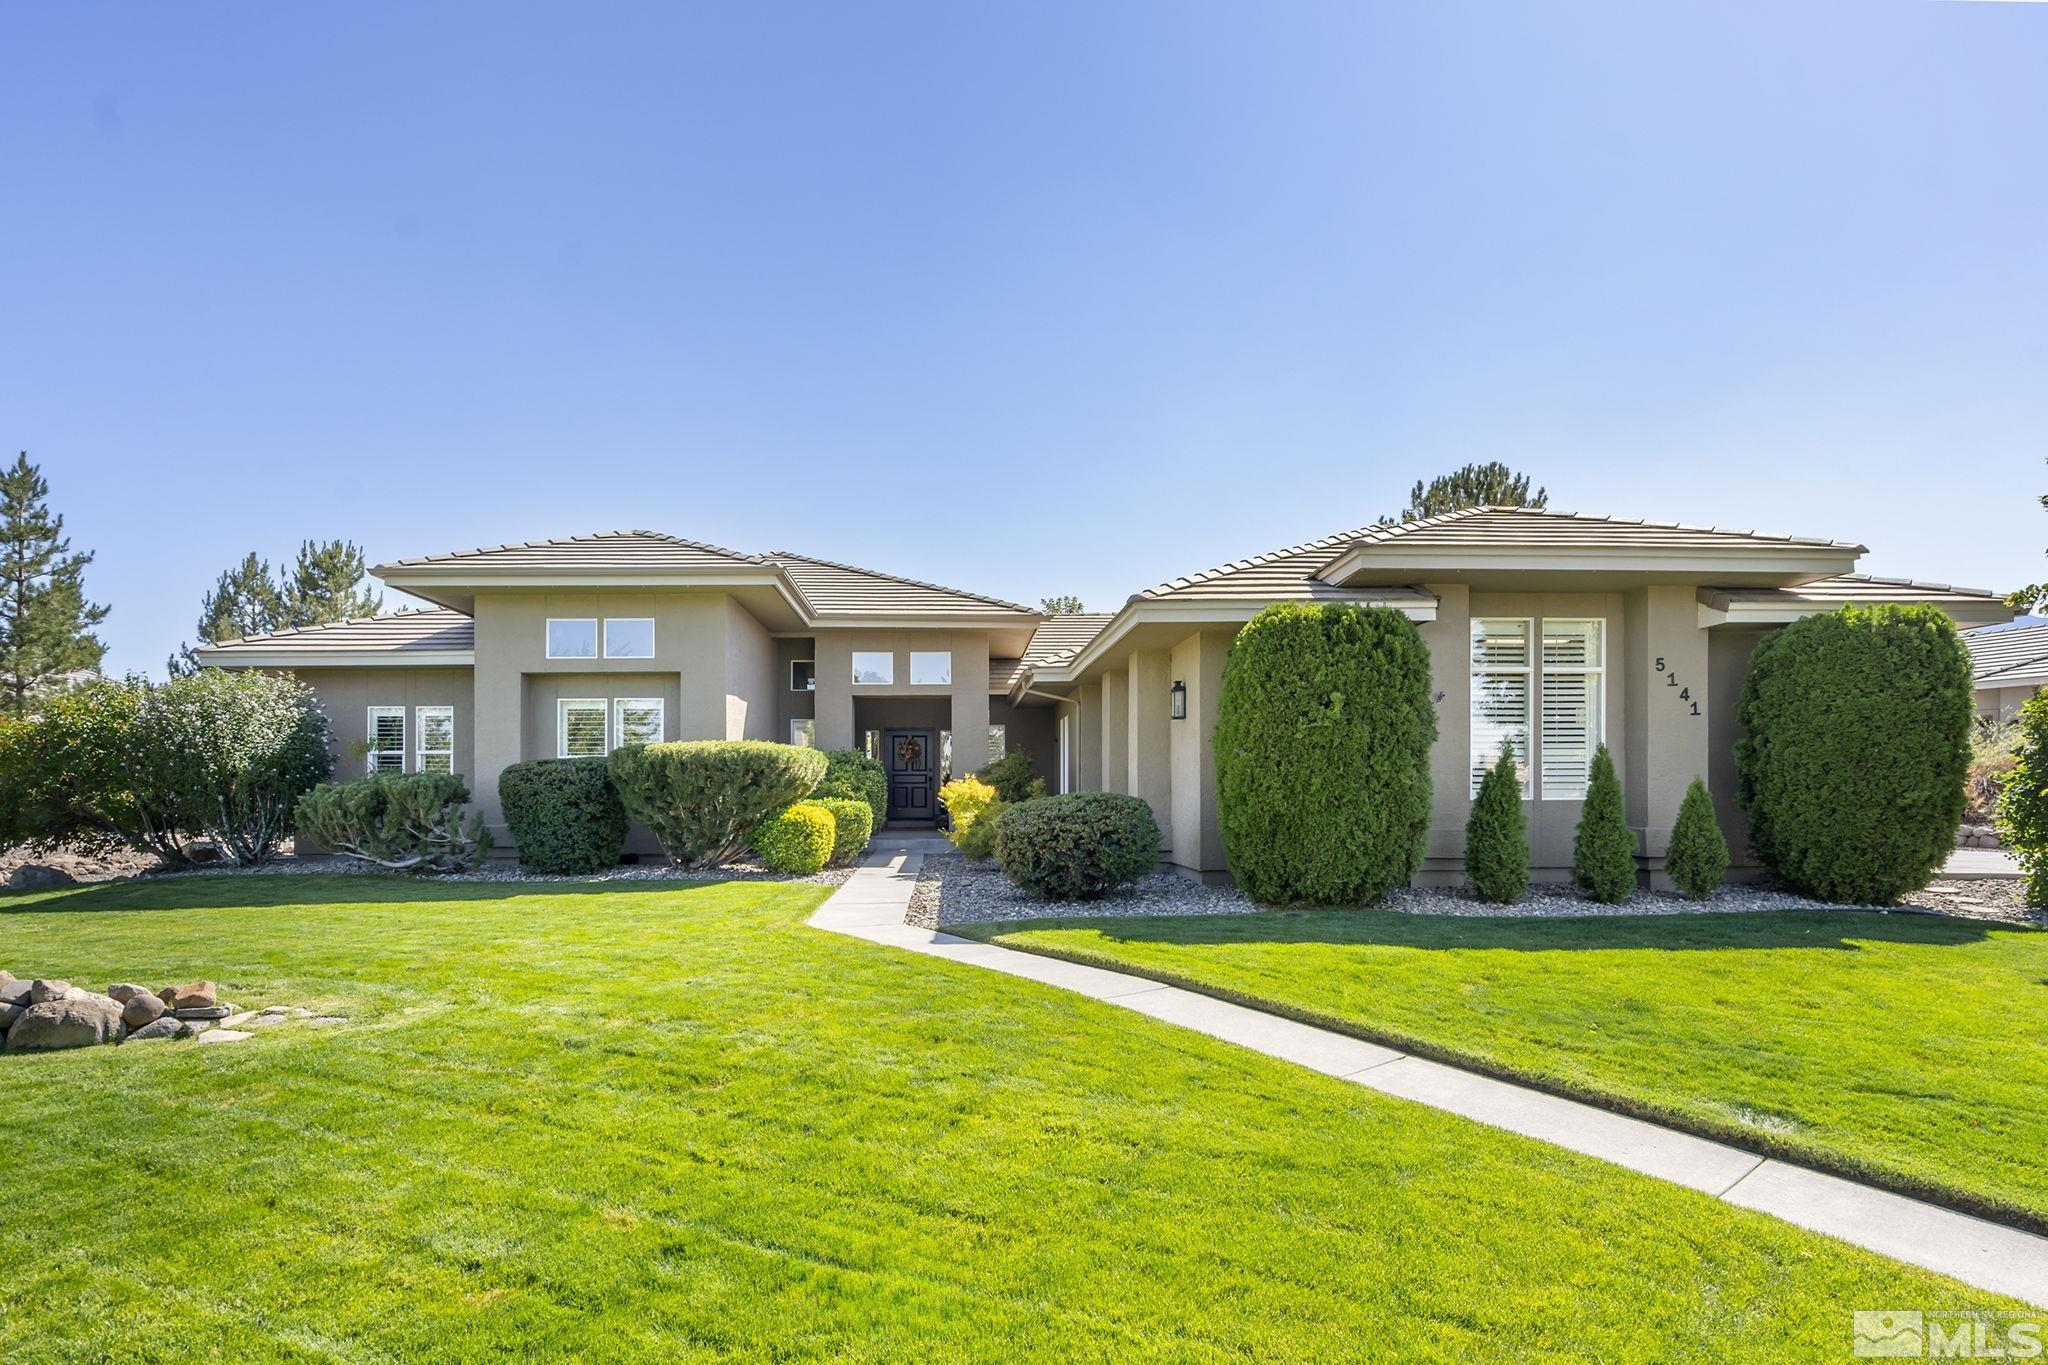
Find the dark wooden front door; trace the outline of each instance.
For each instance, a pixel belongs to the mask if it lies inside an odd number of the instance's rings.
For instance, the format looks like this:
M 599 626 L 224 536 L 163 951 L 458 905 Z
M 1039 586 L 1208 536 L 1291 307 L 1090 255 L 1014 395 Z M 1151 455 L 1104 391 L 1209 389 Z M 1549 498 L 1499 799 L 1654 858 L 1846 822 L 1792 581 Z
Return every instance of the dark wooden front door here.
M 936 762 L 934 734 L 931 730 L 886 730 L 884 734 L 884 758 L 888 774 L 888 819 L 892 821 L 932 821 L 936 814 Z

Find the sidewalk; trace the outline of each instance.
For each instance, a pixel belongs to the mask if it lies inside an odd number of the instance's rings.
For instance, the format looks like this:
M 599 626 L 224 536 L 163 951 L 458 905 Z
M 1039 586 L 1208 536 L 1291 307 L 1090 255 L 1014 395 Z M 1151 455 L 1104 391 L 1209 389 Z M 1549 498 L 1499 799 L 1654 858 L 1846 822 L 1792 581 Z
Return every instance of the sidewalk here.
M 811 916 L 812 926 L 930 956 L 974 965 L 1074 992 L 1380 1091 L 1605 1160 L 1946 1275 L 1978 1288 L 2048 1307 L 2048 1238 L 2043 1237 L 1584 1104 L 1124 973 L 1053 959 L 904 924 L 930 838 L 883 833 L 874 840 L 867 862 Z

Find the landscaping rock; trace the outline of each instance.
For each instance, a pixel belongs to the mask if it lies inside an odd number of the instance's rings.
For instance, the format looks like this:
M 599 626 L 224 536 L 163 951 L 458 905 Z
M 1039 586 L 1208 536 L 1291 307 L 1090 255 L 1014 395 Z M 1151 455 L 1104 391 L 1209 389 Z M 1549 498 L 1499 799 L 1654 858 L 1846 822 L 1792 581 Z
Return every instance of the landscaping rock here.
M 32 982 L 10 978 L 0 982 L 0 1003 L 10 1004 L 25 1007 L 32 1002 L 30 996 L 32 989 Z
M 23 1011 L 25 1007 L 10 1003 L 0 1003 L 0 1032 L 4 1032 Z
M 76 878 L 62 869 L 40 864 L 22 864 L 9 877 L 7 883 L 8 889 L 21 890 L 38 890 L 77 885 Z
M 154 998 L 154 993 L 147 987 L 131 983 L 114 983 L 107 988 L 106 995 L 125 1005 L 133 997 L 139 995 L 150 995 Z
M 6 1050 L 10 1052 L 66 1049 L 107 1043 L 114 1040 L 120 1025 L 121 1006 L 107 997 L 87 995 L 83 998 L 33 1004 L 16 1019 L 7 1032 Z
M 173 1011 L 190 1008 L 214 1007 L 217 1003 L 215 983 L 208 979 L 177 986 L 168 987 L 159 995 Z
M 29 996 L 29 1003 L 33 1005 L 59 1002 L 65 999 L 73 989 L 69 982 L 59 979 L 47 979 L 39 978 L 32 981 Z
M 201 1034 L 196 1040 L 200 1044 L 226 1043 L 243 1041 L 255 1036 L 250 1032 L 216 1028 Z
M 223 1020 L 235 1012 L 232 1005 L 207 1005 L 198 1007 L 175 1008 L 169 1012 L 174 1016 L 182 1020 L 193 1020 L 215 1022 Z
M 189 1024 L 171 1017 L 162 1017 L 131 1033 L 126 1041 L 130 1042 L 177 1038 L 187 1036 L 192 1030 Z
M 122 1023 L 131 1030 L 138 1031 L 155 1022 L 165 1014 L 167 1008 L 160 999 L 147 993 L 138 993 L 122 1002 Z
M 260 1016 L 254 1012 L 240 1012 L 224 1018 L 219 1021 L 219 1027 L 231 1029 L 239 1029 Z

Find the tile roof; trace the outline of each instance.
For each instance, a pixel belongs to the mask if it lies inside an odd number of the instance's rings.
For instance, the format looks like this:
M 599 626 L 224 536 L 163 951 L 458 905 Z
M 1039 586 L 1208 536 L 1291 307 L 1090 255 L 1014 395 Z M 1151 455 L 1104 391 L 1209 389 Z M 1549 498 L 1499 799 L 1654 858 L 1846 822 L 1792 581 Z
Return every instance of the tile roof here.
M 1974 672 L 1979 685 L 1997 685 L 2001 676 L 2019 678 L 2048 672 L 2048 623 L 2028 626 L 1983 629 L 1964 633 L 1962 638 L 1971 652 Z
M 297 628 L 199 646 L 200 653 L 231 653 L 241 656 L 308 651 L 344 650 L 402 655 L 423 652 L 473 651 L 475 626 L 471 618 L 455 610 L 437 609 L 409 610 L 324 625 Z
M 495 571 L 631 572 L 637 570 L 676 570 L 765 565 L 765 558 L 656 532 L 638 530 L 609 532 L 472 549 L 400 560 L 378 566 L 373 572 L 419 568 L 459 567 Z
M 822 615 L 876 615 L 893 617 L 927 615 L 1039 615 L 1034 609 L 1009 601 L 779 550 L 761 559 L 782 566 L 814 611 Z
M 1831 601 L 1846 604 L 1894 602 L 2002 602 L 2002 596 L 1988 590 L 1899 578 L 1849 574 L 1825 578 L 1787 588 L 1742 586 L 1701 588 L 1719 601 Z
M 1020 661 L 1027 666 L 1037 666 L 1072 655 L 1096 637 L 1114 617 L 1108 613 L 1079 613 L 1049 616 L 1037 626 Z
M 1800 537 L 1737 529 L 1523 507 L 1480 507 L 1400 523 L 1367 527 L 1353 533 L 1341 550 L 1395 542 L 1420 548 L 1490 548 L 1502 546 L 1577 549 L 1695 550 L 1747 545 L 1823 548 L 1863 553 L 1864 546 L 1821 538 Z

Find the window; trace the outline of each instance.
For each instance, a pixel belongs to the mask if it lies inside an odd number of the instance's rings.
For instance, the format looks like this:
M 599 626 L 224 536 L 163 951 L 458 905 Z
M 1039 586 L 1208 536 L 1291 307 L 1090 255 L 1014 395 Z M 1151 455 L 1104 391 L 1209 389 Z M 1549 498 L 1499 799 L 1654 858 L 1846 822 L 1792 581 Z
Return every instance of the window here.
M 416 706 L 415 715 L 418 751 L 416 761 L 417 772 L 453 773 L 454 767 L 453 706 Z
M 789 743 L 798 747 L 811 748 L 815 747 L 815 720 L 806 718 L 791 719 Z
M 563 699 L 558 702 L 558 757 L 602 756 L 608 752 L 607 735 L 607 703 L 602 699 Z
M 547 622 L 547 658 L 596 658 L 598 653 L 597 622 L 595 618 L 559 619 L 550 618 Z
M 1542 623 L 1539 756 L 1541 793 L 1544 799 L 1583 799 L 1587 792 L 1591 760 L 1602 735 L 1604 719 L 1604 622 L 1597 619 L 1565 620 L 1545 619 Z
M 655 657 L 655 621 L 651 618 L 607 618 L 604 623 L 604 654 L 606 658 L 649 659 Z
M 1059 766 L 1057 790 L 1059 794 L 1066 794 L 1069 790 L 1069 750 L 1071 717 L 1066 714 L 1061 714 L 1058 721 L 1058 762 Z
M 940 781 L 942 785 L 953 778 L 953 757 L 952 734 L 951 730 L 940 730 L 939 735 L 940 761 Z
M 950 651 L 912 652 L 910 656 L 910 669 L 909 680 L 912 685 L 949 685 L 951 680 Z
M 793 660 L 790 665 L 790 680 L 789 687 L 792 692 L 814 692 L 816 685 L 814 660 Z
M 1002 759 L 1007 754 L 1006 725 L 993 724 L 988 727 L 988 757 L 991 762 Z
M 405 748 L 405 709 L 401 706 L 372 706 L 367 709 L 366 735 L 368 740 L 367 772 L 404 772 Z
M 1531 683 L 1530 650 L 1533 622 L 1528 619 L 1474 619 L 1471 624 L 1472 654 L 1470 785 L 1474 795 L 1485 773 L 1497 762 L 1504 743 L 1512 745 L 1525 799 L 1530 796 L 1530 721 Z
M 612 732 L 619 746 L 653 744 L 662 742 L 664 725 L 664 703 L 661 698 L 647 699 L 615 699 L 613 703 L 613 719 Z
M 856 684 L 892 684 L 894 655 L 885 651 L 854 651 L 852 655 L 852 681 Z
M 881 735 L 879 731 L 870 729 L 863 732 L 863 751 L 867 758 L 880 761 Z

